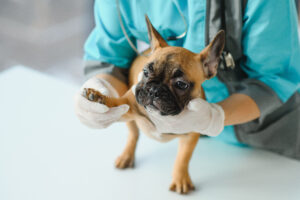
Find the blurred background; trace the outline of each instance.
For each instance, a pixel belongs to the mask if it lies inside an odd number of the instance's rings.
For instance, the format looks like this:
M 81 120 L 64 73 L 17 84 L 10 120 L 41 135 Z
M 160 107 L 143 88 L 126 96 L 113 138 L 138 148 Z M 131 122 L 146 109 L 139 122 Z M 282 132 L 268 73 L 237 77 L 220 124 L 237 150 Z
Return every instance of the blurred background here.
M 83 45 L 85 40 L 88 36 L 94 25 L 93 16 L 93 0 L 61 0 L 57 1 L 53 0 L 0 0 L 0 72 L 12 66 L 20 64 L 51 75 L 76 83 L 81 83 L 83 80 L 83 69 L 82 65 L 83 49 Z
M 62 0 L 58 1 L 52 0 L 0 0 L 0 72 L 12 66 L 20 64 L 74 83 L 80 83 L 84 80 L 83 75 L 82 59 L 83 53 L 83 46 L 84 42 L 94 25 L 93 16 L 93 0 Z M 298 10 L 299 12 L 299 0 L 296 0 Z

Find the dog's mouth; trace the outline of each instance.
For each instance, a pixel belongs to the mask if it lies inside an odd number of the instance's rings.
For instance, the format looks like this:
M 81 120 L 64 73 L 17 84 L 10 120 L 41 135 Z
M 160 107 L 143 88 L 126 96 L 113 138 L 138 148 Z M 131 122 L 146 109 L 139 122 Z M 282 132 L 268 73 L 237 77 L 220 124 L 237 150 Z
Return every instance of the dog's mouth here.
M 160 100 L 162 99 L 156 98 L 158 99 L 153 99 L 152 103 L 149 105 L 147 106 L 149 107 L 156 110 L 160 111 L 160 114 L 164 116 L 171 115 L 176 115 L 180 113 L 181 111 L 180 107 L 175 103 L 173 104 L 168 103 L 170 102 L 164 102 Z
M 146 109 L 154 110 L 158 110 L 162 116 L 171 115 L 175 115 L 179 114 L 182 110 L 182 109 L 176 101 L 176 98 L 167 90 L 166 89 L 161 91 L 158 95 L 153 95 L 149 90 L 149 88 L 139 87 L 137 86 L 135 91 L 137 103 L 141 105 Z

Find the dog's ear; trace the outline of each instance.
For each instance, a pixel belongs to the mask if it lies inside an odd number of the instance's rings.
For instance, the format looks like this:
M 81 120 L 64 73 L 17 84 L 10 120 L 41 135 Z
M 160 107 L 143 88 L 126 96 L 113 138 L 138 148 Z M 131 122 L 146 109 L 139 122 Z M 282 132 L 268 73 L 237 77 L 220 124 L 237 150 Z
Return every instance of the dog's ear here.
M 152 51 L 156 50 L 154 49 L 165 47 L 169 45 L 167 43 L 158 32 L 153 26 L 150 21 L 147 15 L 145 15 L 146 22 L 148 30 L 148 33 L 149 41 Z
M 200 55 L 200 59 L 202 63 L 204 74 L 207 79 L 209 79 L 213 77 L 217 74 L 217 70 L 220 59 L 225 43 L 225 32 L 222 30 L 217 33 L 212 42 L 198 55 Z

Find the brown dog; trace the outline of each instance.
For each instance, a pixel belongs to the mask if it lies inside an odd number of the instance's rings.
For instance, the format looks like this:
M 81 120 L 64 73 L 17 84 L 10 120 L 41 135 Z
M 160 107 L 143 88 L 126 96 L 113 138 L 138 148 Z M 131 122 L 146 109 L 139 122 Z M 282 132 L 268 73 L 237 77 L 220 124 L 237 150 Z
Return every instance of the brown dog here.
M 129 78 L 129 87 L 135 86 L 134 91 L 128 90 L 126 94 L 120 98 L 113 98 L 107 97 L 92 89 L 86 88 L 84 94 L 87 98 L 93 101 L 106 104 L 109 108 L 123 104 L 127 104 L 131 107 L 128 112 L 122 116 L 122 121 L 126 121 L 129 129 L 129 135 L 126 147 L 122 154 L 116 159 L 115 166 L 118 168 L 125 168 L 133 166 L 136 145 L 140 129 L 147 135 L 152 138 L 162 142 L 168 141 L 177 137 L 179 138 L 179 148 L 173 172 L 173 179 L 169 189 L 181 193 L 185 193 L 195 188 L 188 173 L 188 164 L 198 140 L 200 133 L 193 132 L 180 135 L 170 134 L 162 134 L 160 138 L 155 135 L 155 128 L 153 131 L 153 124 L 149 118 L 145 109 L 150 108 L 159 111 L 161 115 L 177 115 L 183 110 L 190 100 L 198 97 L 205 98 L 204 92 L 201 85 L 204 81 L 216 75 L 220 56 L 223 50 L 225 39 L 225 35 L 224 31 L 220 31 L 213 40 L 201 53 L 196 54 L 184 48 L 169 46 L 152 25 L 146 15 L 150 46 L 151 44 L 151 54 L 147 57 L 141 56 L 136 58 L 130 69 Z M 138 78 L 141 71 L 143 73 L 142 78 L 139 82 Z

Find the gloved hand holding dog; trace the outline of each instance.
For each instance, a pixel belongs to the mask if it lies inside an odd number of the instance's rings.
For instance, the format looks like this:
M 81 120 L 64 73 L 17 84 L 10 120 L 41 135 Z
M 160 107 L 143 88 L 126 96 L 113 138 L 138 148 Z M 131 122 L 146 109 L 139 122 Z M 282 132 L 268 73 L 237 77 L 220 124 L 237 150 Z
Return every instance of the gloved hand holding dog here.
M 215 136 L 219 135 L 222 131 L 224 127 L 224 118 L 225 120 L 224 112 L 221 106 L 213 103 L 209 103 L 201 98 L 196 98 L 191 100 L 187 106 L 182 112 L 177 115 L 171 116 L 172 115 L 167 116 L 163 116 L 158 113 L 159 112 L 148 110 L 150 119 L 155 125 L 158 130 L 163 133 L 171 133 L 180 134 L 192 132 L 197 132 L 206 135 L 211 136 Z
M 182 112 L 177 115 L 162 116 L 159 112 L 150 109 L 146 109 L 149 117 L 154 124 L 157 131 L 158 130 L 162 133 L 167 133 L 182 134 L 190 132 L 198 132 L 204 135 L 213 136 L 217 136 L 223 131 L 224 127 L 224 123 L 225 117 L 223 108 L 217 104 L 210 103 L 200 98 L 196 98 L 191 100 L 187 106 Z M 135 96 L 135 86 L 133 86 L 131 90 Z M 141 72 L 138 79 L 141 80 L 142 74 Z
M 97 128 L 99 129 L 107 127 L 114 122 L 118 121 L 124 113 L 128 112 L 129 106 L 125 104 L 115 107 L 110 108 L 103 104 L 96 102 L 90 101 L 85 97 L 83 95 L 83 88 L 92 88 L 100 92 L 104 95 L 111 97 L 119 97 L 117 92 L 108 82 L 104 80 L 99 78 L 93 77 L 85 82 L 78 93 L 75 96 L 75 110 L 76 114 L 81 122 L 89 127 L 93 128 Z

